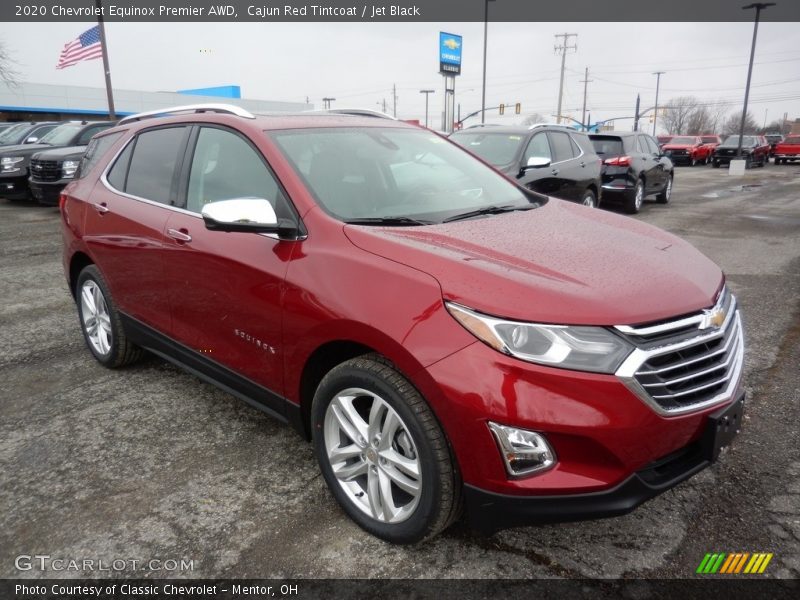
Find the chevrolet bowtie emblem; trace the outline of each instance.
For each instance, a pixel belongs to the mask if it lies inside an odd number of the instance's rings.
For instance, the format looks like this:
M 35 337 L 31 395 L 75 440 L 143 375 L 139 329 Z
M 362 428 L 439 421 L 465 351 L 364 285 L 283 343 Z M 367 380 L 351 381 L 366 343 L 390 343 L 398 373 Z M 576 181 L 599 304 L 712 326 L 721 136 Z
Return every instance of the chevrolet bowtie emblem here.
M 700 329 L 705 329 L 713 327 L 717 329 L 721 327 L 725 321 L 726 317 L 726 311 L 720 307 L 716 307 L 712 309 L 703 311 L 703 319 L 700 325 Z

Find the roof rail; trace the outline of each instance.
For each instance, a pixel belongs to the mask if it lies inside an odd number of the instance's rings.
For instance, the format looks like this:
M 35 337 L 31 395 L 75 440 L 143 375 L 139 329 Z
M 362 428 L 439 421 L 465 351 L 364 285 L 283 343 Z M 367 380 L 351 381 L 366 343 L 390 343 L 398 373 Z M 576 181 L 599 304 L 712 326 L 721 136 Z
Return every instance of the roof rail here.
M 541 127 L 559 127 L 574 130 L 572 126 L 559 123 L 549 122 L 543 122 L 541 123 L 537 123 L 529 126 L 528 129 L 531 130 Z
M 236 105 L 209 103 L 207 104 L 198 104 L 172 107 L 139 113 L 125 117 L 119 121 L 118 125 L 148 118 L 163 116 L 167 116 L 180 113 L 193 113 L 214 112 L 228 114 L 250 119 L 255 119 L 255 116 L 248 111 Z
M 495 127 L 500 126 L 499 124 L 491 123 L 481 123 L 477 124 L 469 125 L 466 129 L 478 128 L 489 127 Z
M 305 111 L 306 113 L 327 114 L 338 114 L 356 116 L 364 116 L 388 119 L 393 120 L 397 120 L 396 118 L 383 112 L 371 109 L 359 108 L 335 108 L 329 109 Z

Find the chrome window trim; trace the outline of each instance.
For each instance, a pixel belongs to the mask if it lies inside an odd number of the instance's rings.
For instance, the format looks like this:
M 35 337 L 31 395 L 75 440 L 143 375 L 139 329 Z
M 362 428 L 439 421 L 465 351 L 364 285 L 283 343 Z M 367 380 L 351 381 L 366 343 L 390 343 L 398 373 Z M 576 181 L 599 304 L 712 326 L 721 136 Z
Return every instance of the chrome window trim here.
M 179 207 L 170 204 L 166 204 L 144 198 L 118 190 L 110 184 L 107 178 L 108 173 L 115 163 L 121 153 L 131 144 L 138 134 L 138 131 L 122 146 L 108 163 L 100 177 L 101 182 L 107 190 L 122 197 L 169 210 L 196 218 L 202 221 L 202 215 L 198 213 Z M 307 234 L 290 239 L 284 239 L 273 233 L 257 233 L 260 235 L 278 241 L 302 241 L 308 238 Z

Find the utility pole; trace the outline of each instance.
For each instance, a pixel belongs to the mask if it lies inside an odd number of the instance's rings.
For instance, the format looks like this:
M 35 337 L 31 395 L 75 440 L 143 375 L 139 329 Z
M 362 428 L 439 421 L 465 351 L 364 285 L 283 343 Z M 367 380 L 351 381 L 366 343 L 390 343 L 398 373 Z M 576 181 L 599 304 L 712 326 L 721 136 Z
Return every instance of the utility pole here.
M 336 100 L 336 98 L 330 97 L 325 97 L 321 99 L 323 100 L 323 106 L 325 110 L 329 110 L 331 107 L 331 102 Z
M 586 117 L 587 90 L 587 83 L 594 81 L 588 79 L 588 67 L 586 67 L 584 80 L 580 80 L 584 85 L 583 104 L 582 113 L 582 117 L 581 122 L 584 129 L 588 129 L 585 117 Z M 560 116 L 560 110 L 559 113 Z
M 563 42 L 554 46 L 554 50 L 556 53 L 561 52 L 561 69 L 559 89 L 557 115 L 558 115 L 557 122 L 561 123 L 563 92 L 565 68 L 565 58 L 567 50 L 577 50 L 577 44 L 569 46 L 569 37 L 575 37 L 576 39 L 578 34 L 574 33 L 555 34 L 555 38 L 563 38 Z
M 656 130 L 658 111 L 658 102 L 660 82 L 660 78 L 662 74 L 665 74 L 665 72 L 660 71 L 652 73 L 657 76 L 657 83 L 655 99 L 655 104 L 653 118 L 653 136 L 656 136 Z
M 396 93 L 396 86 L 397 85 L 393 84 L 393 115 L 396 119 L 397 115 L 397 101 L 398 97 Z
M 484 0 L 485 7 L 484 18 L 484 28 L 483 51 L 483 61 L 482 84 L 481 118 L 481 123 L 484 124 L 485 122 L 486 86 L 487 49 L 488 21 L 488 7 L 489 1 L 495 1 L 493 0 Z
M 425 127 L 428 128 L 428 111 L 429 95 L 436 92 L 432 89 L 424 89 L 419 92 L 425 95 Z
M 776 4 L 774 3 L 755 3 L 741 7 L 743 10 L 756 9 L 756 13 L 754 21 L 754 28 L 751 49 L 743 108 L 742 113 L 736 157 L 741 159 L 741 154 L 743 138 L 746 120 L 754 56 L 756 45 L 758 26 L 760 18 L 760 11 Z
M 116 115 L 114 103 L 108 54 L 104 23 L 103 18 L 103 9 L 101 0 L 95 0 L 95 4 L 98 11 L 98 25 L 105 81 L 109 116 L 110 120 L 116 120 Z
M 634 124 L 633 131 L 638 131 L 638 127 L 640 115 L 640 96 L 638 93 L 637 96 L 635 109 Z

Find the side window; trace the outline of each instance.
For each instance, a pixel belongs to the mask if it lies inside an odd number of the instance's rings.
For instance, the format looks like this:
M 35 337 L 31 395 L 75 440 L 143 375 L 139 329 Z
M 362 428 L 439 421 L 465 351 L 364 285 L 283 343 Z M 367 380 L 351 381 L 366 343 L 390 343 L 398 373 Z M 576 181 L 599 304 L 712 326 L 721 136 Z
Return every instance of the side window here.
M 135 142 L 129 142 L 121 154 L 117 158 L 107 175 L 107 179 L 113 188 L 120 191 L 124 191 L 130 159 L 132 151 Z
M 538 133 L 532 137 L 526 149 L 523 159 L 523 164 L 527 164 L 529 158 L 537 157 L 552 160 L 552 157 L 549 144 L 545 133 Z
M 180 152 L 184 146 L 186 126 L 155 129 L 138 134 L 130 161 L 124 191 L 133 195 L 160 203 L 169 204 L 174 173 Z
M 556 163 L 568 160 L 574 158 L 572 143 L 569 134 L 562 132 L 548 132 L 547 134 L 550 139 L 551 144 L 553 148 L 553 162 Z
M 120 137 L 123 133 L 119 132 L 99 137 L 91 141 L 80 163 L 78 177 L 82 177 L 91 170 L 109 149 Z
M 580 145 L 577 142 L 571 135 L 570 137 L 569 135 L 572 146 L 573 156 L 576 157 L 580 156 L 583 152 Z
M 37 128 L 30 132 L 26 137 L 26 138 L 33 136 L 39 139 L 43 137 L 58 125 L 54 124 L 51 124 L 49 125 L 45 125 Z
M 282 195 L 279 187 L 258 151 L 241 137 L 233 132 L 213 127 L 202 127 L 198 135 L 190 169 L 186 209 L 200 214 L 204 205 L 221 200 L 250 197 L 261 198 L 270 201 L 279 217 L 288 216 L 286 202 Z
M 656 141 L 649 136 L 644 136 L 643 138 L 646 143 L 649 150 L 648 153 L 657 155 L 661 154 L 659 147 Z

